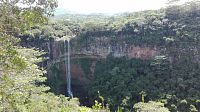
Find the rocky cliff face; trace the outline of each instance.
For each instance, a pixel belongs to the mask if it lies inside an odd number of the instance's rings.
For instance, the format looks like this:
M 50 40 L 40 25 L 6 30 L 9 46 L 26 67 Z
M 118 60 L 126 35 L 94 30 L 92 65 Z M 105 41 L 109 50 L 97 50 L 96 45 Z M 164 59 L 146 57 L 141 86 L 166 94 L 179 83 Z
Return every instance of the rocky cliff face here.
M 109 45 L 105 46 L 97 45 L 90 45 L 86 47 L 88 48 L 81 48 L 78 52 L 74 51 L 73 53 L 83 54 L 88 55 L 101 56 L 99 57 L 105 58 L 109 55 L 113 56 L 114 57 L 125 57 L 123 56 L 130 58 L 148 59 L 150 59 L 155 56 L 158 52 L 157 48 L 155 47 L 141 46 L 133 45 L 129 45 L 125 44 L 123 45 Z
M 120 42 L 113 42 L 104 38 L 102 39 L 100 38 L 99 40 L 98 38 L 94 41 L 88 41 L 80 44 L 77 39 L 72 39 L 71 44 L 70 42 L 71 47 L 71 51 L 72 59 L 74 55 L 80 55 L 80 57 L 85 55 L 90 56 L 97 56 L 100 58 L 105 58 L 110 55 L 110 56 L 117 57 L 127 57 L 131 59 L 132 58 L 146 59 L 150 59 L 159 54 L 159 50 L 156 46 L 140 45 L 128 44 L 124 41 Z M 59 57 L 65 55 L 64 52 L 65 47 L 64 46 L 64 41 L 54 41 L 51 46 L 52 56 L 54 59 Z
M 116 58 L 122 57 L 135 58 L 146 60 L 150 59 L 159 54 L 159 50 L 156 46 L 140 45 L 128 44 L 128 42 L 123 41 L 115 42 L 111 40 L 110 41 L 108 37 L 103 37 L 99 38 L 95 38 L 88 40 L 84 42 L 79 42 L 81 38 L 76 38 L 72 39 L 70 44 L 71 46 L 71 63 L 72 61 L 71 68 L 72 79 L 73 85 L 71 86 L 76 86 L 80 88 L 78 89 L 84 88 L 84 86 L 89 84 L 93 79 L 94 74 L 96 65 L 96 63 L 98 60 L 107 58 L 109 56 Z M 57 64 L 60 66 L 59 69 L 61 74 L 59 75 L 65 75 L 66 73 L 64 61 L 66 55 L 67 57 L 67 52 L 65 55 L 64 50 L 64 49 L 68 49 L 64 47 L 64 41 L 58 41 L 54 40 L 49 45 L 49 49 L 50 53 L 51 61 L 56 60 L 55 62 L 50 64 Z M 81 61 L 86 60 L 85 62 L 81 64 L 80 59 L 83 60 Z M 89 64 L 84 64 L 87 63 Z

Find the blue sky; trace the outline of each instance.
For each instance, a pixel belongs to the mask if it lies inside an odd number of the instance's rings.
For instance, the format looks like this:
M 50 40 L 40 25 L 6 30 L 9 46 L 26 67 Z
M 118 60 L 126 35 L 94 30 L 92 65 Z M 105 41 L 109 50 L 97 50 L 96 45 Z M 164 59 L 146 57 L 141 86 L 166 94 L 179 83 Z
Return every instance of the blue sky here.
M 58 2 L 59 8 L 65 9 L 76 13 L 86 14 L 95 13 L 102 13 L 111 14 L 127 12 L 133 12 L 137 11 L 154 9 L 158 9 L 162 7 L 165 7 L 166 5 L 167 0 L 58 0 Z M 182 0 L 185 1 L 191 1 L 189 0 Z

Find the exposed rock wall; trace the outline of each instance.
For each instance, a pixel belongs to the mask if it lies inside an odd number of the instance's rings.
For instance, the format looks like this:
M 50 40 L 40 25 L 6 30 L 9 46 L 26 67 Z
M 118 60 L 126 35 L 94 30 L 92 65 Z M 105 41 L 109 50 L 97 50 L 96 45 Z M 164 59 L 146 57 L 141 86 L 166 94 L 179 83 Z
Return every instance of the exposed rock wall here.
M 112 44 L 112 42 L 108 42 L 105 40 L 97 40 L 94 42 L 86 42 L 85 45 L 78 45 L 80 44 L 75 41 L 73 39 L 71 43 L 72 45 L 71 50 L 71 54 L 72 56 L 77 54 L 80 55 L 98 56 L 102 58 L 106 58 L 109 54 L 110 55 L 114 57 L 125 57 L 123 56 L 130 58 L 149 59 L 153 58 L 155 56 L 159 53 L 159 49 L 155 46 L 141 45 L 127 44 L 124 42 Z M 64 48 L 65 48 L 63 42 L 65 41 L 54 41 L 51 46 L 52 46 L 52 57 L 55 58 L 62 56 L 60 55 L 66 55 L 64 54 L 63 54 Z
M 92 39 L 93 41 L 88 40 L 85 42 L 79 42 L 79 38 L 73 39 L 72 39 L 70 43 L 71 45 L 71 66 L 72 82 L 73 86 L 77 89 L 78 88 L 84 90 L 83 88 L 89 84 L 93 79 L 96 65 L 96 62 L 100 59 L 104 59 L 108 57 L 108 56 L 119 57 L 128 57 L 129 59 L 134 58 L 136 58 L 146 60 L 151 59 L 157 55 L 158 53 L 159 55 L 159 49 L 155 46 L 127 44 L 128 42 L 123 41 L 113 42 L 114 41 L 108 39 L 108 37 L 105 37 L 101 38 L 96 38 Z M 56 60 L 56 62 L 59 58 L 63 58 L 57 63 L 53 63 L 59 65 L 60 72 L 63 78 L 66 78 L 66 73 L 64 61 L 64 57 L 68 55 L 64 53 L 64 49 L 65 49 L 63 40 L 58 41 L 54 40 L 49 44 L 49 48 L 51 60 Z M 85 57 L 91 61 L 90 64 L 84 64 L 84 67 L 78 62 L 75 63 L 74 60 L 82 58 L 84 59 Z M 86 68 L 87 72 L 84 71 Z
M 81 48 L 81 50 L 77 52 L 75 51 L 72 53 L 77 54 L 75 53 L 81 54 L 85 54 L 101 56 L 102 58 L 106 58 L 108 55 L 112 55 L 114 57 L 125 57 L 123 56 L 130 58 L 148 59 L 150 59 L 157 55 L 158 53 L 158 51 L 156 47 L 141 46 L 131 45 L 114 45 L 116 46 L 109 45 L 105 47 L 106 46 L 98 46 L 94 45 L 93 47 L 92 45 L 85 48 Z

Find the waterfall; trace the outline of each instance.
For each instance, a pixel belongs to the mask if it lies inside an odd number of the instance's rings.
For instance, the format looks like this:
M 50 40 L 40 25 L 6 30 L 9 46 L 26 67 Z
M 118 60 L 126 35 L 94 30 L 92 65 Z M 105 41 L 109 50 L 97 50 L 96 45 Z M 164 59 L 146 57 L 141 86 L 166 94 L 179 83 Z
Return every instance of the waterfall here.
M 65 64 L 66 70 L 67 84 L 67 92 L 69 97 L 72 98 L 73 98 L 73 94 L 71 90 L 71 80 L 70 65 L 70 39 L 67 40 L 68 44 L 68 55 L 67 53 L 68 60 L 65 55 Z M 64 39 L 64 45 L 65 51 L 64 49 L 64 54 L 66 54 L 66 42 Z
M 49 60 L 48 60 L 47 61 L 47 66 L 49 66 L 49 61 L 50 59 L 51 61 L 51 52 L 50 41 L 47 43 L 48 47 L 48 51 Z

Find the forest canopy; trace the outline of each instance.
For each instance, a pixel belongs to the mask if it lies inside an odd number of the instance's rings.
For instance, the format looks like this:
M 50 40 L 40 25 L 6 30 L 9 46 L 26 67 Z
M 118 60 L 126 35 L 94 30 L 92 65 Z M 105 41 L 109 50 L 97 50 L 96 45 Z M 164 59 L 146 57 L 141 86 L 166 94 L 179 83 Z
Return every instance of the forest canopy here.
M 200 34 L 199 30 L 200 26 L 200 1 L 189 2 L 182 5 L 170 5 L 169 7 L 157 10 L 152 10 L 130 13 L 117 14 L 112 16 L 100 14 L 87 15 L 75 14 L 66 14 L 53 17 L 55 8 L 59 5 L 56 0 L 0 0 L 0 111 L 7 112 L 17 111 L 22 112 L 32 111 L 51 112 L 59 111 L 63 112 L 74 111 L 81 112 L 105 110 L 106 111 L 130 112 L 135 111 L 165 112 L 198 112 L 200 109 L 200 90 L 199 86 L 200 74 L 199 52 L 200 48 Z M 57 63 L 53 63 L 58 58 L 62 56 L 66 59 L 66 43 L 61 39 L 65 36 L 75 35 L 70 41 L 71 49 L 72 53 L 78 53 L 78 57 L 72 54 L 72 65 L 79 69 L 83 75 L 77 76 L 80 80 L 72 79 L 72 86 L 77 93 L 76 97 L 80 98 L 80 102 L 75 98 L 65 97 L 64 89 L 66 84 L 64 73 L 68 71 L 63 70 L 66 66 L 61 58 Z M 139 51 L 131 54 L 127 49 L 135 49 Z M 141 52 L 151 53 L 152 55 L 147 58 Z M 169 0 L 170 4 L 180 0 Z M 106 56 L 105 49 L 110 49 Z M 92 108 L 80 106 L 84 104 Z M 127 57 L 132 54 L 134 57 Z M 150 51 L 145 51 L 147 47 Z M 89 54 L 89 58 L 84 54 Z

